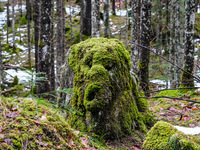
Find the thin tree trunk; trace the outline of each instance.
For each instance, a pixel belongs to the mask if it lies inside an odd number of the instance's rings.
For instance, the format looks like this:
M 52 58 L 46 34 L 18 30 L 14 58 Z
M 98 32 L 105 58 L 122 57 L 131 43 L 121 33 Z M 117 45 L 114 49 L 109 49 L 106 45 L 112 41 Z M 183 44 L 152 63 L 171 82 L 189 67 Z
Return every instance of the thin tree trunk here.
M 105 0 L 104 7 L 104 37 L 109 38 L 110 38 L 110 32 L 109 17 L 109 12 L 110 4 L 110 0 Z
M 1 42 L 1 35 L 0 37 L 0 91 L 1 91 L 3 83 L 4 83 L 3 69 L 3 63 L 2 59 L 3 59 L 2 55 Z
M 73 34 L 72 25 L 72 19 L 71 6 L 71 0 L 68 0 L 70 8 L 70 32 L 71 30 L 70 34 L 71 38 L 70 43 L 71 46 L 72 44 L 73 39 L 73 35 L 72 32 Z M 90 29 L 91 31 L 91 26 Z M 91 14 L 91 13 L 90 12 L 90 14 Z M 91 23 L 90 22 L 90 24 L 91 24 Z
M 121 38 L 122 32 L 121 34 L 122 27 L 121 29 L 122 24 L 122 20 L 121 11 L 121 0 L 119 0 L 119 6 L 120 14 L 120 18 L 119 27 L 120 25 L 119 34 L 119 39 L 121 42 Z
M 194 32 L 195 14 L 195 0 L 186 0 L 185 3 L 185 48 L 184 65 L 184 69 L 188 72 L 192 74 L 194 65 Z M 193 77 L 188 74 L 184 72 L 183 71 L 181 82 L 182 86 L 187 87 L 194 87 L 194 81 Z
M 53 1 L 46 0 L 42 0 L 41 3 L 41 38 L 39 50 L 39 61 L 38 59 L 39 67 L 39 72 L 44 72 L 45 74 L 41 75 L 48 79 L 48 81 L 41 81 L 41 83 L 37 90 L 38 93 L 44 93 L 49 92 L 55 89 L 55 84 L 54 77 L 55 79 L 54 70 L 54 64 L 53 55 L 54 57 L 53 48 L 53 36 L 52 32 L 53 32 L 52 24 L 53 18 L 52 14 L 53 8 Z
M 21 27 L 21 23 L 20 25 L 21 19 L 21 14 L 19 16 L 19 22 L 18 20 L 19 24 L 19 30 L 18 31 L 20 39 L 20 44 L 21 42 L 21 31 L 20 33 Z M 19 9 L 20 13 L 22 10 L 21 0 L 19 0 L 20 10 Z
M 30 67 L 31 65 L 31 48 L 30 37 L 31 39 L 30 32 L 30 27 L 31 13 L 31 7 L 30 0 L 26 0 L 26 6 L 27 14 L 27 18 L 28 24 L 27 24 L 28 38 L 28 63 Z
M 125 43 L 125 47 L 127 50 L 128 46 L 128 2 L 129 1 L 125 0 L 125 4 L 126 14 L 126 30 Z
M 176 19 L 174 15 L 175 11 L 175 0 L 172 0 L 171 3 L 171 19 L 170 34 L 170 61 L 174 63 L 175 63 L 175 43 L 176 45 L 175 40 L 175 19 Z M 170 67 L 170 88 L 175 88 L 176 84 L 175 83 L 175 69 L 174 65 L 171 64 Z
M 57 0 L 56 18 L 57 22 L 56 35 L 56 69 L 57 85 L 59 88 L 60 84 L 60 69 L 59 71 L 60 67 L 64 64 L 64 59 L 65 53 L 63 43 L 64 38 L 63 25 L 63 14 L 62 16 L 63 11 L 62 6 L 63 8 L 63 1 L 65 0 Z
M 40 0 L 34 0 L 34 29 L 35 35 L 34 33 L 35 48 L 35 64 L 36 72 L 39 72 L 38 68 L 39 68 L 38 63 L 39 55 L 38 57 L 39 49 L 39 44 L 38 46 L 40 35 L 40 31 L 39 33 L 40 27 L 40 18 L 39 20 L 40 16 Z
M 91 16 L 92 20 L 91 24 L 92 28 L 92 38 L 96 38 L 100 37 L 100 1 L 98 0 L 93 0 L 91 1 L 92 5 Z
M 83 0 L 82 3 L 81 8 L 82 14 L 82 18 L 81 18 L 82 20 L 82 24 L 83 22 L 82 27 L 82 34 L 87 36 L 91 36 L 91 5 L 92 7 L 91 3 L 91 0 Z
M 174 15 L 176 19 L 175 20 L 175 41 L 176 45 L 175 43 L 176 57 L 176 65 L 181 66 L 182 58 L 181 56 L 180 58 L 181 54 L 181 50 L 180 31 L 181 28 L 180 23 L 181 23 L 180 20 L 181 19 L 180 16 L 180 1 L 178 0 L 176 0 L 175 9 L 175 13 Z M 177 86 L 175 87 L 179 87 L 180 86 L 181 74 L 181 70 L 177 68 L 176 69 L 176 76 L 177 84 L 176 84 Z
M 150 39 L 151 21 L 151 0 L 142 0 L 141 17 L 141 45 L 145 46 L 146 47 L 150 47 Z M 141 48 L 141 52 L 139 68 L 140 70 L 139 74 L 140 76 L 141 86 L 146 96 L 149 96 L 149 92 L 148 94 L 149 88 L 149 70 L 148 72 L 149 67 L 150 51 L 146 50 L 145 48 Z
M 14 4 L 14 0 L 12 0 L 12 27 L 13 41 L 13 49 L 15 49 L 15 17 Z
M 115 15 L 116 15 L 115 2 L 115 0 L 112 0 L 112 14 Z
M 131 11 L 132 16 L 132 20 L 131 33 L 131 42 L 132 40 L 131 49 L 131 71 L 137 74 L 138 75 L 139 70 L 138 66 L 139 54 L 139 47 L 133 43 L 140 44 L 140 31 L 141 33 L 140 28 L 140 12 L 141 8 L 140 3 L 138 0 L 132 0 L 131 6 L 132 8 L 132 13 Z
M 9 0 L 7 2 L 7 43 L 8 45 L 8 41 L 9 27 L 11 26 L 10 23 L 11 25 L 10 20 L 9 14 L 10 15 L 9 7 L 10 3 L 9 5 Z

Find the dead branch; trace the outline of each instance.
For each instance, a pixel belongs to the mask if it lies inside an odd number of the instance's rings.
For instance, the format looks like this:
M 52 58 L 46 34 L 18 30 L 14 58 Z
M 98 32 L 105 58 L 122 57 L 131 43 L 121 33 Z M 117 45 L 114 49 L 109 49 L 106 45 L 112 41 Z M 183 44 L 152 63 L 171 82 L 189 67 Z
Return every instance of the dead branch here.
M 0 94 L 3 94 L 14 91 L 16 89 L 12 88 L 9 88 L 11 89 L 8 89 L 4 91 L 0 91 Z
M 162 96 L 157 96 L 153 97 L 138 97 L 141 98 L 151 99 L 156 98 L 166 98 L 170 99 L 179 100 L 191 102 L 196 103 L 200 103 L 200 101 L 198 101 L 187 99 L 174 97 Z
M 140 47 L 144 48 L 150 51 L 158 56 L 168 62 L 182 71 L 188 74 L 194 78 L 195 80 L 196 78 L 196 81 L 200 82 L 200 78 L 196 76 L 195 76 L 191 73 L 190 73 L 187 71 L 183 69 L 171 61 L 159 54 L 155 52 L 148 47 L 138 44 L 133 42 L 132 44 L 133 44 Z
M 173 90 L 186 89 L 196 89 L 200 88 L 200 87 L 188 87 L 184 88 L 178 88 L 164 89 L 152 91 L 147 92 L 150 93 L 152 93 L 159 92 L 167 90 Z

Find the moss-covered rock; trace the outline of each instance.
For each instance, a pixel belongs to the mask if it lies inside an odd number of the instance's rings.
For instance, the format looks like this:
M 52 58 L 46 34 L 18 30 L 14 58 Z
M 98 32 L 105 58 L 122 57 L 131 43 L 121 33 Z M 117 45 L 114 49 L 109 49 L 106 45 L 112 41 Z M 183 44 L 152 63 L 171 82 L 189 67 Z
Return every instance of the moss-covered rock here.
M 198 150 L 200 149 L 200 145 L 199 145 L 194 137 L 190 136 L 188 136 L 179 131 L 170 124 L 162 121 L 158 121 L 147 134 L 147 136 L 143 144 L 143 149 L 146 150 Z
M 71 101 L 71 106 L 77 112 L 71 116 L 71 124 L 77 128 L 88 131 L 111 138 L 117 137 L 126 134 L 130 134 L 137 130 L 144 132 L 148 131 L 145 124 L 151 124 L 152 120 L 153 120 L 149 112 L 147 103 L 145 99 L 139 99 L 138 86 L 138 81 L 135 75 L 130 73 L 130 55 L 121 42 L 115 39 L 98 38 L 94 38 L 82 42 L 71 47 L 71 54 L 68 59 L 66 64 L 69 64 L 74 73 L 73 87 L 75 93 Z M 64 78 L 68 78 L 68 72 Z

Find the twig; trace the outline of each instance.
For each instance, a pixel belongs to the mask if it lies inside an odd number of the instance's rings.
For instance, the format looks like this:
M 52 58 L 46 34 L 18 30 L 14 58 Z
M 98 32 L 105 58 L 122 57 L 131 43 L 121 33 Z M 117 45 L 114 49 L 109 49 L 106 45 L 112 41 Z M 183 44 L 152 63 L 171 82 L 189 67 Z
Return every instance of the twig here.
M 196 89 L 200 88 L 200 87 L 189 87 L 185 88 L 175 88 L 167 89 L 163 89 L 154 91 L 150 91 L 147 93 L 161 92 L 159 91 L 171 90 L 184 89 Z
M 196 101 L 188 99 L 180 98 L 175 97 L 161 96 L 157 96 L 153 97 L 138 97 L 141 98 L 151 99 L 156 98 L 166 98 L 170 99 L 181 100 L 195 103 L 200 103 L 200 101 Z
M 190 73 L 187 71 L 183 69 L 177 65 L 175 64 L 171 61 L 159 54 L 155 52 L 148 47 L 138 44 L 133 42 L 132 44 L 133 44 L 140 47 L 144 48 L 150 51 L 158 56 L 171 64 L 178 68 L 182 71 L 188 74 L 198 81 L 200 82 L 200 78 L 199 78 L 195 76 L 191 73 Z
M 3 94 L 14 91 L 16 89 L 12 88 L 9 88 L 11 89 L 8 89 L 4 91 L 0 91 L 0 94 Z

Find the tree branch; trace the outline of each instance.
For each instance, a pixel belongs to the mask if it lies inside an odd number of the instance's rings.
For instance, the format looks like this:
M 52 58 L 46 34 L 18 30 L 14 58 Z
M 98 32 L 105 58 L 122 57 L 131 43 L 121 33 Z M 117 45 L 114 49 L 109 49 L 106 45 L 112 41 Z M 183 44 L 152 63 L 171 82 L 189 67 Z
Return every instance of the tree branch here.
M 157 96 L 153 97 L 138 97 L 141 98 L 151 99 L 156 98 L 166 98 L 170 99 L 179 100 L 191 102 L 196 103 L 200 103 L 200 101 L 198 101 L 187 99 L 174 97 L 162 96 Z

